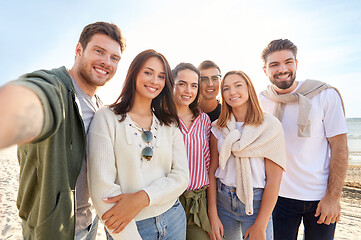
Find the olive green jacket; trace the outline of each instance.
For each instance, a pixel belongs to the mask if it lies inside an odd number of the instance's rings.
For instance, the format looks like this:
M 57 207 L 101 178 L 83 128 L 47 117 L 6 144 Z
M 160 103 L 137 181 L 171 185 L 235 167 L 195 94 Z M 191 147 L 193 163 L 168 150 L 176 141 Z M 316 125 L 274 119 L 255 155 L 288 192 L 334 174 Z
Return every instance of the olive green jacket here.
M 34 91 L 39 97 L 43 106 L 45 117 L 43 129 L 39 137 L 30 144 L 18 145 L 18 160 L 20 165 L 19 186 L 17 205 L 22 222 L 24 239 L 52 240 L 59 239 L 63 240 L 74 239 L 76 210 L 75 193 L 76 180 L 80 172 L 85 153 L 86 141 L 82 119 L 79 113 L 78 106 L 75 101 L 76 97 L 71 78 L 65 67 L 51 70 L 42 70 L 27 74 L 10 83 L 27 87 Z

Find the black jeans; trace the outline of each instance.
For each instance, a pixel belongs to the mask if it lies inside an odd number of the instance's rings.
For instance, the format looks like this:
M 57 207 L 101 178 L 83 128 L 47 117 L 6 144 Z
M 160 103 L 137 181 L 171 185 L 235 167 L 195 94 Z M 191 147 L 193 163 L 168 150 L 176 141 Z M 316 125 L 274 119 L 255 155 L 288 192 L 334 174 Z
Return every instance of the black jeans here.
M 334 235 L 335 231 L 336 223 L 328 225 L 324 224 L 318 224 L 317 222 L 319 218 L 314 216 L 319 201 L 305 201 L 286 198 L 282 197 L 279 197 L 273 213 L 274 240 L 297 240 L 298 230 L 302 219 L 303 220 L 304 226 L 304 240 L 330 240 L 334 239 Z

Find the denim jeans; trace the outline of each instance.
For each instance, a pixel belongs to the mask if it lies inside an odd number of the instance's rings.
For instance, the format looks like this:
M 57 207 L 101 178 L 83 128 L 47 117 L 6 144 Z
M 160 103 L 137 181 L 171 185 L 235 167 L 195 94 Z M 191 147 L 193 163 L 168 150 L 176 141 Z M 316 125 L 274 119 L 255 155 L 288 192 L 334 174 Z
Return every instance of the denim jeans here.
M 278 240 L 297 240 L 298 230 L 302 219 L 303 220 L 304 228 L 304 240 L 331 240 L 334 238 L 334 234 L 336 225 L 335 223 L 330 225 L 322 224 L 318 224 L 317 222 L 319 218 L 314 216 L 319 201 L 305 201 L 286 198 L 282 197 L 278 197 L 278 200 L 275 208 L 273 212 L 273 219 L 275 239 Z
M 257 217 L 261 203 L 263 192 L 263 188 L 253 188 L 253 215 L 247 215 L 245 211 L 245 206 L 239 199 L 236 194 L 236 189 L 237 188 L 225 185 L 218 180 L 217 181 L 217 207 L 218 215 L 223 225 L 224 231 L 224 240 L 238 240 L 243 239 L 243 236 L 249 227 L 253 225 Z M 272 218 L 271 216 L 267 224 L 266 233 L 266 240 L 273 240 L 273 233 Z
M 150 218 L 138 221 L 136 223 L 139 233 L 143 240 L 186 240 L 186 216 L 183 207 L 178 199 L 173 206 L 168 210 L 162 214 L 155 217 Z M 106 231 L 107 240 L 113 240 L 110 234 Z
M 90 226 L 86 228 L 81 231 L 77 232 L 75 236 L 75 240 L 95 240 L 97 232 L 99 219 L 96 215 L 91 225 L 88 225 Z

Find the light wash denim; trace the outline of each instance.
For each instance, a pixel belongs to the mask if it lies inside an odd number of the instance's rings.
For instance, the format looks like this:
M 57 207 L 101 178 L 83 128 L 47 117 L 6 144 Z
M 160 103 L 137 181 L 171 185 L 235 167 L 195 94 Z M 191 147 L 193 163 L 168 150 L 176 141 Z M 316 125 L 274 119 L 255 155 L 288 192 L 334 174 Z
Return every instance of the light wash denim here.
M 168 210 L 162 214 L 158 216 L 138 221 L 136 223 L 139 233 L 143 240 L 186 240 L 186 216 L 183 207 L 178 199 L 173 206 Z M 107 240 L 113 240 L 113 239 L 105 228 Z
M 81 231 L 77 232 L 75 236 L 75 240 L 95 240 L 97 232 L 99 219 L 96 215 L 92 223 L 89 227 L 84 229 Z
M 253 225 L 255 221 L 258 214 L 261 203 L 263 192 L 263 188 L 253 188 L 253 215 L 247 215 L 245 212 L 245 206 L 238 198 L 236 194 L 236 189 L 237 188 L 225 185 L 217 179 L 217 207 L 218 215 L 223 225 L 224 231 L 224 240 L 238 240 L 243 239 L 243 236 L 249 227 Z M 266 240 L 273 240 L 273 234 L 272 215 L 268 222 L 266 230 Z

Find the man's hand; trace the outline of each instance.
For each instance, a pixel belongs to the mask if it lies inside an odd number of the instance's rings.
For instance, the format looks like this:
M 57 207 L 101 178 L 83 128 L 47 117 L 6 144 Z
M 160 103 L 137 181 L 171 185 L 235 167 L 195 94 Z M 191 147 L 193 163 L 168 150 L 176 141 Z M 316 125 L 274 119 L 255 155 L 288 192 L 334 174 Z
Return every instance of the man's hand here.
M 112 208 L 102 215 L 102 220 L 106 220 L 105 224 L 110 230 L 114 230 L 113 233 L 119 233 L 128 225 L 130 221 L 134 219 L 143 208 L 149 205 L 149 197 L 145 191 L 138 191 L 140 192 L 133 193 L 121 194 L 114 197 L 108 198 L 104 198 L 103 201 L 107 203 L 117 203 Z
M 41 132 L 44 120 L 44 112 L 41 101 L 33 91 L 25 87 L 21 86 L 8 84 L 0 88 L 0 149 L 16 144 L 21 144 L 29 142 L 38 136 Z
M 340 221 L 341 211 L 340 198 L 333 198 L 326 195 L 325 197 L 321 199 L 319 203 L 315 213 L 315 217 L 316 217 L 320 216 L 318 222 L 317 220 L 318 225 L 323 223 L 327 225 Z

